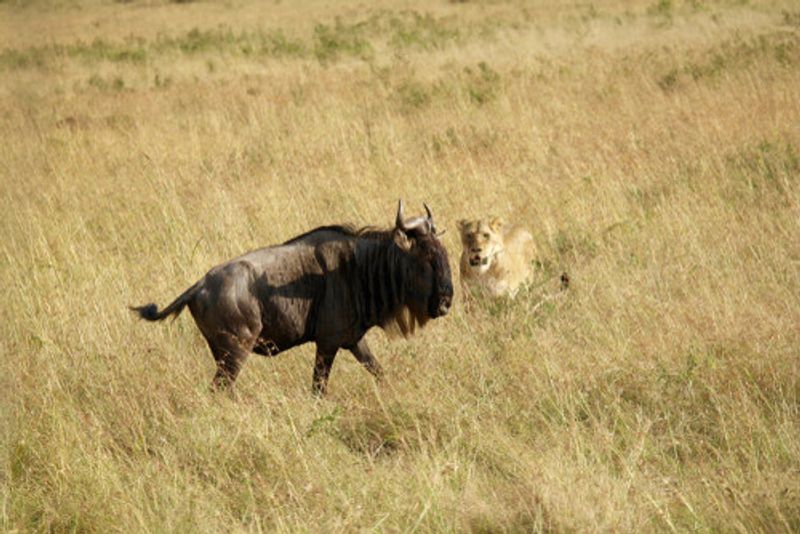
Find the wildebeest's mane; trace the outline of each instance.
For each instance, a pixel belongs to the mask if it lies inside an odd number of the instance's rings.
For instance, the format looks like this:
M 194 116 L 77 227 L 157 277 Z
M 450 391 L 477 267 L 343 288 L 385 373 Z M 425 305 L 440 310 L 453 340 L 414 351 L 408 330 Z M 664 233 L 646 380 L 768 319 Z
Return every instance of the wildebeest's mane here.
M 412 278 L 416 269 L 407 249 L 398 245 L 393 237 L 394 229 L 388 230 L 365 227 L 356 232 L 357 237 L 364 238 L 356 248 L 357 281 L 359 299 L 357 303 L 359 316 L 368 323 L 380 326 L 391 337 L 399 334 L 406 338 L 413 335 L 417 327 L 422 327 L 428 322 L 429 318 L 420 304 L 420 295 L 415 294 Z
M 358 227 L 347 224 L 321 226 L 288 240 L 283 244 L 292 244 L 319 232 L 330 232 L 362 240 L 362 246 L 356 247 L 356 253 L 358 296 L 356 300 L 357 314 L 365 325 L 377 325 L 386 331 L 388 335 L 393 336 L 398 334 L 407 337 L 413 335 L 417 327 L 423 327 L 430 318 L 425 314 L 412 309 L 408 304 L 407 299 L 415 295 L 408 295 L 409 269 L 407 252 L 398 247 L 393 239 L 395 228 L 384 229 L 372 226 Z
M 357 227 L 350 224 L 340 224 L 338 225 L 329 225 L 317 227 L 302 234 L 292 238 L 283 243 L 285 245 L 291 244 L 299 241 L 313 234 L 320 232 L 328 232 L 339 233 L 348 237 L 359 237 L 369 239 L 377 239 L 381 240 L 390 239 L 393 233 L 394 229 L 383 229 L 372 226 Z

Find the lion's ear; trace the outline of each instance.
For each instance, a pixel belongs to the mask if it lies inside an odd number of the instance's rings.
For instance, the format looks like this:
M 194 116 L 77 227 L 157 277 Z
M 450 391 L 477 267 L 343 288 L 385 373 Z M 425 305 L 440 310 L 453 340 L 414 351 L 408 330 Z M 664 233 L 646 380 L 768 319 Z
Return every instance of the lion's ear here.
M 490 222 L 489 226 L 493 231 L 498 232 L 502 229 L 505 224 L 505 223 L 502 218 L 498 217 L 493 217 Z
M 468 221 L 464 219 L 460 219 L 462 220 L 457 221 L 457 226 L 460 233 L 463 234 L 468 224 Z

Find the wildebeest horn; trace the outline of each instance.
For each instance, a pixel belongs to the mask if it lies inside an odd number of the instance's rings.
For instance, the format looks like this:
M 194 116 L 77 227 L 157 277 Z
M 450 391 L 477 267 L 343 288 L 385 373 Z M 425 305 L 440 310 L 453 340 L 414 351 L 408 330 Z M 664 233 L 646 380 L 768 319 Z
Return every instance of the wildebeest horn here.
M 402 230 L 405 231 L 405 227 L 403 218 L 404 204 L 403 200 L 399 198 L 398 209 L 396 219 L 396 227 Z
M 436 234 L 437 232 L 433 216 L 432 211 L 427 204 L 428 203 L 423 203 L 425 209 L 427 214 L 428 219 L 430 223 L 430 227 L 433 233 Z
M 396 221 L 396 226 L 405 233 L 415 230 L 420 229 L 422 234 L 428 234 L 432 226 L 428 219 L 421 217 L 415 217 L 408 221 L 405 220 L 403 215 L 404 207 L 404 203 L 402 199 L 400 199 L 398 205 L 398 209 Z

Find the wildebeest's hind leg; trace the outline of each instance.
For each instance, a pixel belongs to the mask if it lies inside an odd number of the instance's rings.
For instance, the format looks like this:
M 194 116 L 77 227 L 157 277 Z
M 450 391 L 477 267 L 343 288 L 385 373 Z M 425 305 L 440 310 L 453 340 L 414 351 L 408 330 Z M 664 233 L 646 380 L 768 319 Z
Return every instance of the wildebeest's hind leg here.
M 212 389 L 225 389 L 233 385 L 250 351 L 237 339 L 233 336 L 225 335 L 220 335 L 212 339 L 207 340 L 217 366 L 216 372 L 212 382 Z
M 323 350 L 317 347 L 317 350 L 313 374 L 312 389 L 312 393 L 317 396 L 323 396 L 326 392 L 328 379 L 332 365 L 336 355 L 337 349 L 327 350 Z
M 363 337 L 357 344 L 348 348 L 358 361 L 373 375 L 378 379 L 382 379 L 383 375 L 383 371 L 382 368 L 371 352 L 366 341 Z

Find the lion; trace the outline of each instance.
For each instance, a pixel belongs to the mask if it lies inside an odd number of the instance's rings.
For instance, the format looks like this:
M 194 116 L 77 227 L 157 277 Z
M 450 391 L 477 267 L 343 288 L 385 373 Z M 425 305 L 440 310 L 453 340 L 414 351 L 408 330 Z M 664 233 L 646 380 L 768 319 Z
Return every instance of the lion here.
M 488 220 L 462 220 L 458 223 L 463 249 L 460 261 L 460 269 L 462 284 L 478 289 L 484 290 L 494 297 L 507 296 L 514 299 L 521 286 L 532 276 L 531 264 L 535 253 L 532 235 L 522 227 L 516 226 L 505 228 L 505 223 L 501 218 L 495 217 Z

